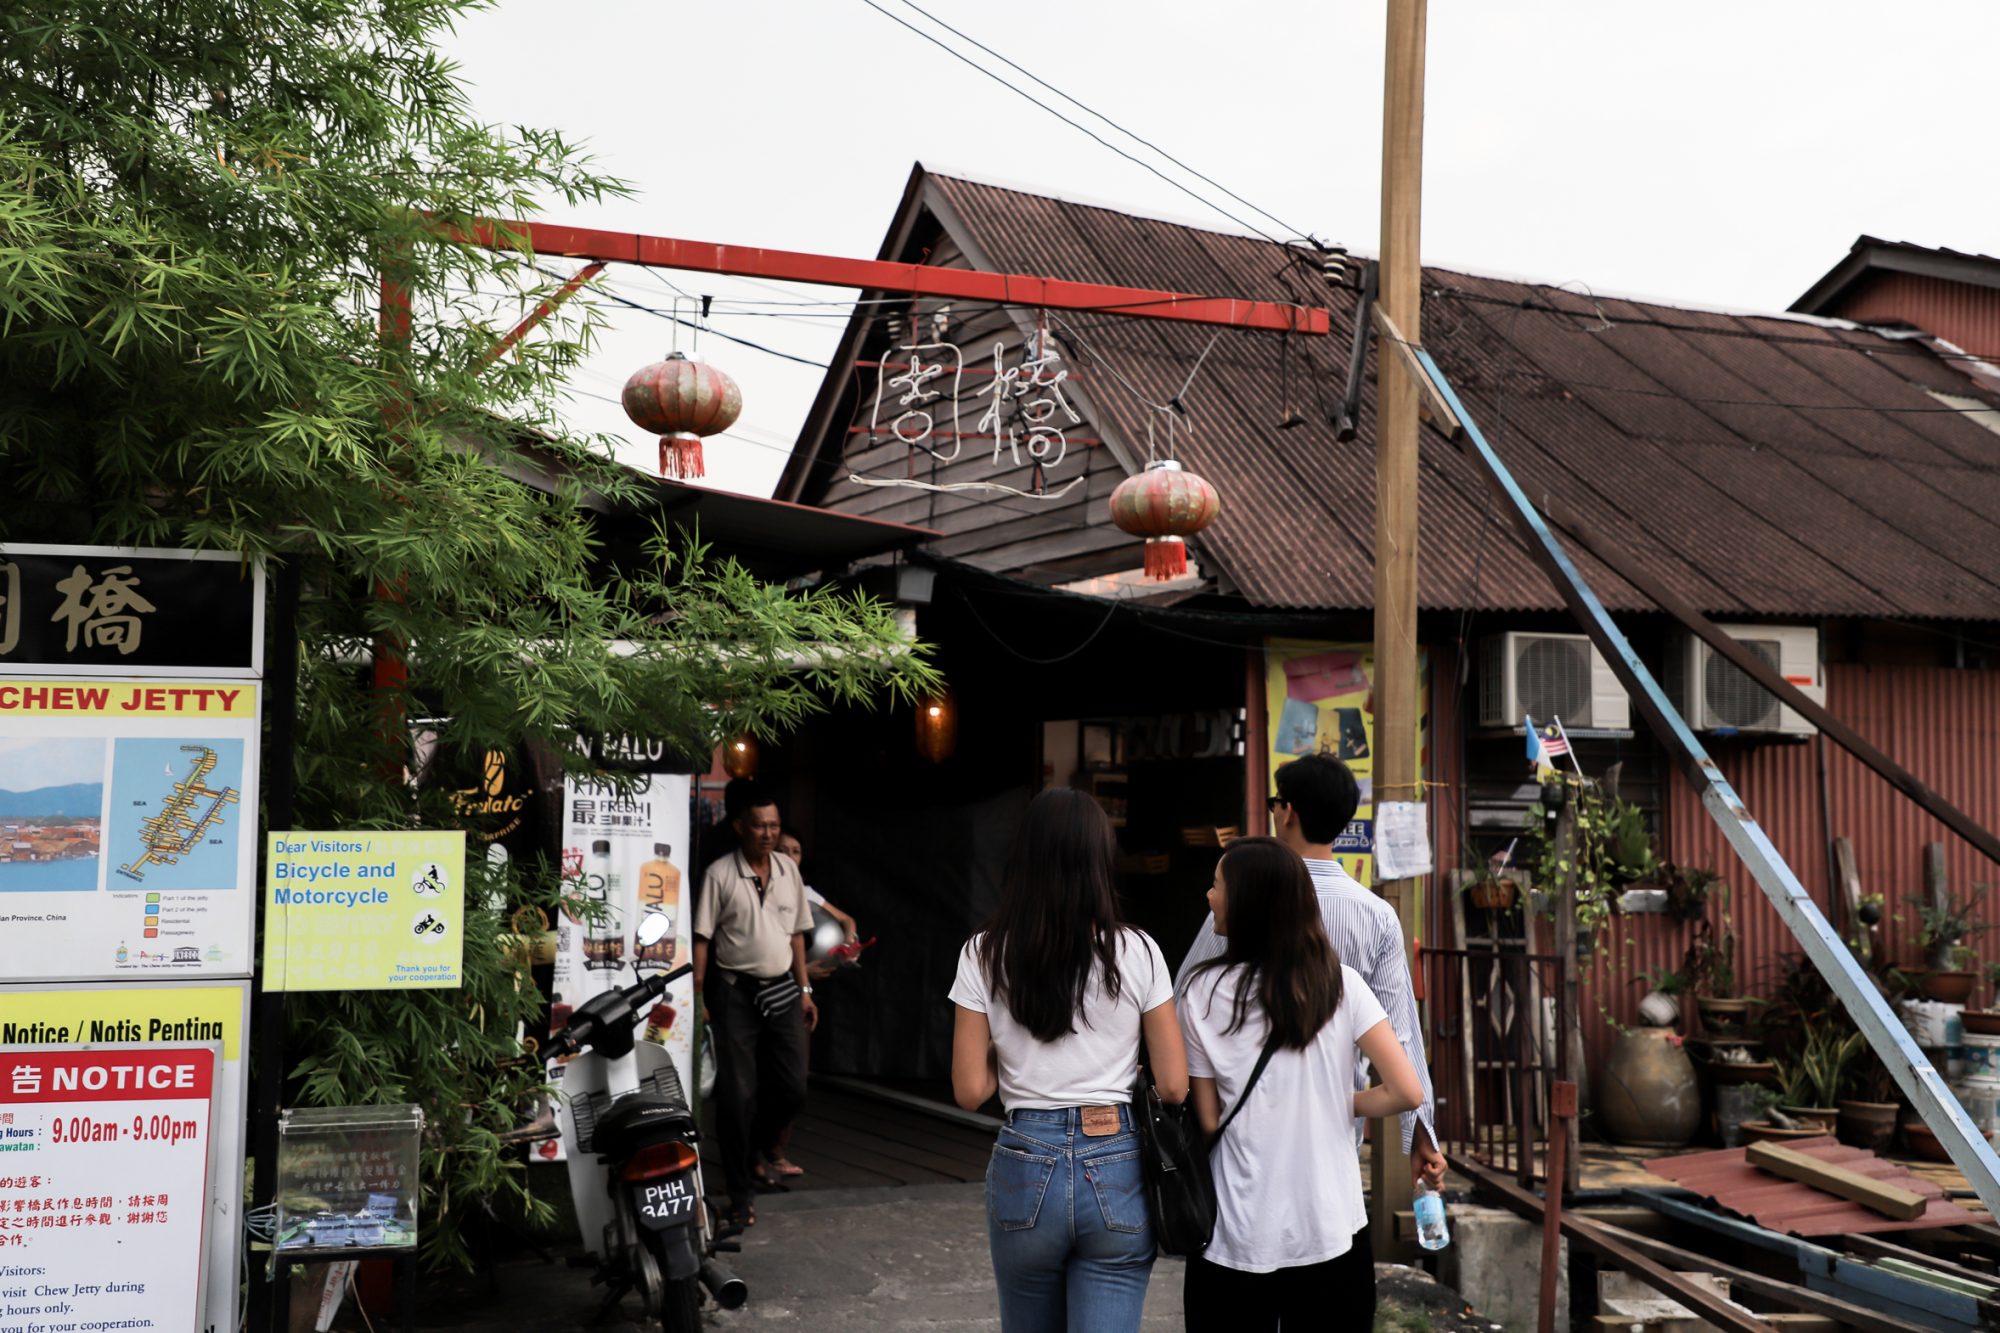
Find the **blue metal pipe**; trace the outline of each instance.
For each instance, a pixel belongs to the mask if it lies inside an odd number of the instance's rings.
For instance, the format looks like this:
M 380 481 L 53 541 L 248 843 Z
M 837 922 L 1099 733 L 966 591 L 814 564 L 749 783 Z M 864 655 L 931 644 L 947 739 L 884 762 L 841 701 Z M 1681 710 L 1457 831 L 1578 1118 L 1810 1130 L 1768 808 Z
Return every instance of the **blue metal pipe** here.
M 1989 1211 L 2000 1217 L 2000 1161 L 1850 950 L 1845 945 L 1636 652 L 1486 438 L 1426 348 L 1412 345 L 1411 351 L 1464 427 L 1465 452 L 1483 471 L 1491 488 L 1510 509 L 1528 547 L 1701 797 L 1703 806 L 1741 858 L 1804 951 L 1847 1008 L 1849 1014 L 1926 1124 L 1935 1134 Z

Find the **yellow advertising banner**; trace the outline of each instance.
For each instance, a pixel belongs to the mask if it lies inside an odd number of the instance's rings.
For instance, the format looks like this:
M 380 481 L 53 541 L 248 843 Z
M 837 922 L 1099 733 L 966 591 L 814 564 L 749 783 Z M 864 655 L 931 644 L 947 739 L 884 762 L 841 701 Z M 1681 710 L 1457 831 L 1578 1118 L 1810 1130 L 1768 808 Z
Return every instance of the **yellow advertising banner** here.
M 1362 884 L 1371 885 L 1374 843 L 1375 663 L 1373 645 L 1272 639 L 1265 642 L 1267 766 L 1274 795 L 1277 768 L 1305 754 L 1328 754 L 1345 762 L 1360 784 L 1361 800 L 1355 819 L 1334 843 L 1335 859 Z M 1420 651 L 1418 666 L 1418 772 L 1426 773 L 1429 724 L 1428 656 Z M 1415 800 L 1420 793 L 1383 793 L 1389 800 Z
M 272 832 L 266 846 L 265 986 L 271 990 L 304 991 L 379 989 L 458 988 L 462 983 L 465 869 L 465 833 L 433 831 L 404 832 Z
M 166 718 L 217 718 L 254 719 L 257 715 L 257 685 L 247 682 L 192 682 L 149 680 L 30 679 L 0 682 L 0 717 L 91 717 L 143 719 Z

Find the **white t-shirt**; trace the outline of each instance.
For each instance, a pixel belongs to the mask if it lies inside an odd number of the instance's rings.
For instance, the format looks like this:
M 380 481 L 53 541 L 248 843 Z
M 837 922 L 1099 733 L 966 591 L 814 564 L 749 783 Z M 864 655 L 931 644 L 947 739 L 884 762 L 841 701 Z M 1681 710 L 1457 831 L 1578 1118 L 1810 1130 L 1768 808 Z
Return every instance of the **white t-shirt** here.
M 1128 927 L 1120 932 L 1117 955 L 1121 991 L 1115 1000 L 1105 994 L 1102 965 L 1094 963 L 1074 1032 L 1053 1042 L 1041 1042 L 1018 1023 L 990 984 L 976 952 L 984 935 L 975 935 L 963 948 L 949 999 L 966 1009 L 986 1014 L 997 1053 L 999 1095 L 1006 1109 L 1128 1104 L 1137 1069 L 1142 1014 L 1174 999 L 1172 976 L 1157 945 L 1142 931 Z
M 1306 1050 L 1277 1050 L 1248 1100 L 1210 1156 L 1219 1205 L 1216 1228 L 1203 1258 L 1238 1271 L 1261 1272 L 1320 1263 L 1346 1253 L 1366 1218 L 1351 1116 L 1360 1035 L 1387 1019 L 1383 1007 L 1355 969 L 1342 965 L 1343 994 L 1339 1008 Z M 1205 970 L 1188 985 L 1180 1013 L 1191 1076 L 1215 1079 L 1224 1116 L 1235 1106 L 1268 1037 L 1269 1024 L 1251 989 L 1242 1026 L 1230 1034 L 1241 966 Z

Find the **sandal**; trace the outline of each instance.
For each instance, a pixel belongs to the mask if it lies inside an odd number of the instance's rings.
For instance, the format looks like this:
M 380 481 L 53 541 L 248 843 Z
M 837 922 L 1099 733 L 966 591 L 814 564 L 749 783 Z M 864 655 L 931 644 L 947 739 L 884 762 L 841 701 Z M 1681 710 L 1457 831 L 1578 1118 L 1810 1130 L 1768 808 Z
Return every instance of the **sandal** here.
M 753 1203 L 732 1203 L 720 1211 L 721 1230 L 726 1234 L 737 1234 L 757 1223 Z
M 768 1156 L 764 1159 L 766 1168 L 776 1172 L 779 1178 L 786 1179 L 799 1177 L 806 1174 L 805 1169 L 791 1162 L 782 1155 Z

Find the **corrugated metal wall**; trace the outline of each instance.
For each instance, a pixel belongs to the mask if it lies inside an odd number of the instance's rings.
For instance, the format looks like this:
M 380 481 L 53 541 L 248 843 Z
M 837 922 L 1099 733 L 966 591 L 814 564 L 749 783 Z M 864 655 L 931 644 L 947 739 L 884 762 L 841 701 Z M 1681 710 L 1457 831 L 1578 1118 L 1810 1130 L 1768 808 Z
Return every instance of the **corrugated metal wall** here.
M 2000 828 L 2000 672 L 1926 667 L 1829 665 L 1828 708 L 1982 824 Z M 1838 747 L 1826 746 L 1832 834 L 1852 839 L 1864 892 L 1879 892 L 1887 899 L 1880 941 L 1891 960 L 1916 964 L 1917 921 L 1905 898 L 1922 890 L 1922 848 L 1927 842 L 1942 841 L 1952 888 L 1960 893 L 1981 882 L 2000 883 L 1999 870 Z M 1714 741 L 1716 759 L 1823 910 L 1829 889 L 1814 743 L 1796 744 Z M 1798 950 L 1790 935 L 1684 781 L 1671 782 L 1667 834 L 1672 857 L 1683 864 L 1712 866 L 1731 884 L 1739 974 L 1751 992 L 1768 992 L 1780 958 Z M 1588 973 L 1583 1005 L 1586 1041 L 1596 1067 L 1615 1036 L 1604 1014 L 1629 1023 L 1644 988 L 1635 981 L 1646 968 L 1679 966 L 1688 929 L 1659 916 L 1621 918 Z M 1985 961 L 2000 957 L 2000 931 L 1970 941 Z M 1991 897 L 1982 906 L 1982 919 L 2000 926 L 2000 902 Z
M 1902 320 L 1951 342 L 1973 354 L 1985 357 L 2000 356 L 2000 292 L 1940 278 L 1904 273 L 1883 273 L 1859 292 L 1844 300 L 1838 309 L 1824 312 L 1863 323 Z

